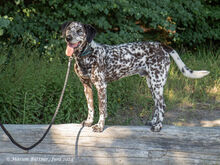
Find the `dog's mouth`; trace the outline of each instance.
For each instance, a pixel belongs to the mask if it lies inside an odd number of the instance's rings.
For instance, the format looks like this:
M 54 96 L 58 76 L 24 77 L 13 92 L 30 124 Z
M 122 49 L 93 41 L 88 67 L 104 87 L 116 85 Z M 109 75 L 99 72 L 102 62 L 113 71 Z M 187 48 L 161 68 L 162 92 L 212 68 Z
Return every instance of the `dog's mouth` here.
M 76 48 L 77 49 L 81 43 L 81 41 L 78 42 L 73 44 L 71 43 L 67 43 L 66 54 L 68 56 L 72 56 Z

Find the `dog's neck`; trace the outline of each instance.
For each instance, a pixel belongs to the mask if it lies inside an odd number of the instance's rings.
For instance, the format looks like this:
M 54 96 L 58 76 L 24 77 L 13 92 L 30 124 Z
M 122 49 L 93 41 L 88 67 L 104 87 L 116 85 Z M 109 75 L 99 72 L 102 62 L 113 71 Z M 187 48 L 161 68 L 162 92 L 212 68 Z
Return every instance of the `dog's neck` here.
M 83 48 L 77 51 L 77 55 L 75 55 L 73 56 L 77 59 L 85 58 L 89 56 L 94 52 L 92 51 L 100 45 L 98 44 L 94 41 L 93 41 L 90 43 L 86 42 L 82 47 Z
M 84 57 L 92 54 L 91 46 L 90 43 L 86 43 L 82 50 L 79 54 L 78 56 L 80 57 Z
M 92 54 L 91 47 L 90 43 L 85 42 L 82 46 L 83 47 L 77 50 L 76 51 L 73 56 L 74 56 L 75 59 L 79 59 L 83 58 Z
M 82 48 L 82 49 L 77 52 L 78 54 L 76 55 L 75 53 L 74 56 L 76 65 L 78 66 L 80 71 L 81 71 L 84 76 L 86 76 L 88 74 L 88 70 L 92 68 L 90 67 L 93 65 L 87 65 L 88 61 L 93 60 L 94 62 L 94 56 L 90 56 L 92 55 L 94 50 L 97 46 L 95 42 L 93 41 L 90 43 L 86 42 Z M 89 63 L 92 64 L 94 63 Z

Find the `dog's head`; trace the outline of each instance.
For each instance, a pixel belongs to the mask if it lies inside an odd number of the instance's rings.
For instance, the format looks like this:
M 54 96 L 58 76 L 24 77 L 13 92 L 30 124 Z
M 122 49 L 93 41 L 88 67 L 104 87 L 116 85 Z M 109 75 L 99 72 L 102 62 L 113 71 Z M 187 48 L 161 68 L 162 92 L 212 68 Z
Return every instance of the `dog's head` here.
M 62 36 L 65 37 L 66 43 L 67 41 L 66 55 L 68 56 L 72 56 L 74 52 L 82 50 L 82 49 L 86 44 L 91 42 L 95 36 L 96 32 L 95 27 L 94 29 L 91 25 L 79 23 L 80 22 L 67 22 L 63 24 L 61 28 L 62 32 Z

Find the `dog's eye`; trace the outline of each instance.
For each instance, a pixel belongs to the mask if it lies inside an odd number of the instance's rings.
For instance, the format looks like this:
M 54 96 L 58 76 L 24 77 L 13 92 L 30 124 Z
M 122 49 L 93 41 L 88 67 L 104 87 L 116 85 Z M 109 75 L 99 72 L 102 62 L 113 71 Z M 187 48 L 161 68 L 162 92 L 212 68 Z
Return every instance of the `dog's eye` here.
M 80 35 L 84 34 L 83 33 L 81 29 L 79 29 L 78 31 L 77 29 L 77 34 Z

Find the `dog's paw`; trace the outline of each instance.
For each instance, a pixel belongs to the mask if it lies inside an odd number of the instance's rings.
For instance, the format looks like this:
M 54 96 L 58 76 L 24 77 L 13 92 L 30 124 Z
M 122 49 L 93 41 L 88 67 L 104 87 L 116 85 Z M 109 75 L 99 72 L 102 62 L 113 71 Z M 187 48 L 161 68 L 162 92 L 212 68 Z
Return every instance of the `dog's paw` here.
M 162 128 L 162 123 L 158 123 L 154 125 L 152 125 L 151 130 L 153 132 L 160 132 Z
M 85 120 L 85 121 L 82 122 L 82 125 L 86 127 L 91 127 L 93 122 Z
M 99 125 L 101 124 L 96 124 L 92 126 L 93 132 L 102 132 L 103 131 L 103 127 L 101 126 Z

